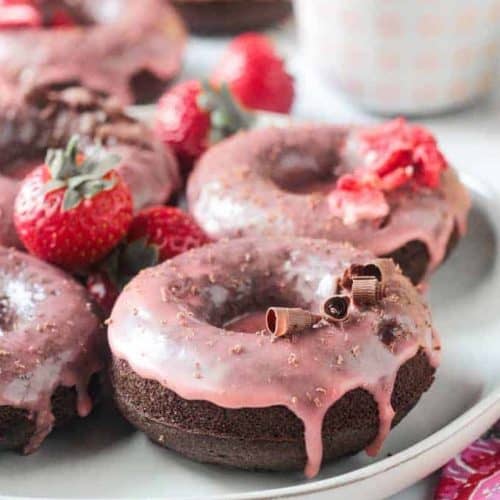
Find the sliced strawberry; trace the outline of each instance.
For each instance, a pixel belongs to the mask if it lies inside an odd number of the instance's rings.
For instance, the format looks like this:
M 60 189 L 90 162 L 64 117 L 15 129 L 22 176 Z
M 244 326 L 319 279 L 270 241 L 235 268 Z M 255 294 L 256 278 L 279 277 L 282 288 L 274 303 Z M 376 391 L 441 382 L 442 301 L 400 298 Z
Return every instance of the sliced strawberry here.
M 336 184 L 336 188 L 340 190 L 349 191 L 359 191 L 363 186 L 363 185 L 359 178 L 358 178 L 352 174 L 345 174 L 338 179 Z
M 418 183 L 433 189 L 439 187 L 441 175 L 442 171 L 446 169 L 447 163 L 444 157 L 439 150 L 430 143 L 425 143 L 417 146 L 414 151 L 415 178 Z
M 384 189 L 388 190 L 400 187 L 411 179 L 403 180 L 408 173 L 413 172 L 413 178 L 418 185 L 435 189 L 439 186 L 441 174 L 447 167 L 447 162 L 438 148 L 435 138 L 424 127 L 408 124 L 404 119 L 400 118 L 382 125 L 368 128 L 360 133 L 361 150 L 368 168 L 374 171 L 383 179 L 391 173 L 390 179 L 383 181 Z M 398 174 L 391 174 L 397 170 Z
M 392 191 L 397 189 L 403 186 L 409 182 L 413 178 L 414 172 L 414 167 L 410 166 L 405 167 L 400 167 L 395 169 L 383 176 L 380 182 L 381 188 L 385 191 Z
M 331 214 L 336 217 L 341 218 L 346 225 L 351 225 L 363 220 L 374 220 L 381 219 L 389 214 L 389 206 L 383 192 L 380 190 L 364 186 L 356 190 L 352 190 L 334 189 L 328 196 L 328 202 Z

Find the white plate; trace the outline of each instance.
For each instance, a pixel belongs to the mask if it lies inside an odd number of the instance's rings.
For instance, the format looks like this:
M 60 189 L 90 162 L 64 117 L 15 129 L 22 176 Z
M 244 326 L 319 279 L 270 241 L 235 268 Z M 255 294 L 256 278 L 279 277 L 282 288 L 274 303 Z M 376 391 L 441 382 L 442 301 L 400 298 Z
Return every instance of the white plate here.
M 275 497 L 375 499 L 392 494 L 413 483 L 439 467 L 500 417 L 499 361 L 500 357 L 500 320 L 498 316 L 500 288 L 500 265 L 497 257 L 500 232 L 500 208 L 497 195 L 484 185 L 471 179 L 466 179 L 474 194 L 474 207 L 471 217 L 470 232 L 451 258 L 432 280 L 431 300 L 436 324 L 443 337 L 443 362 L 434 385 L 408 417 L 392 432 L 378 458 L 370 459 L 363 453 L 324 467 L 319 478 L 306 482 L 300 474 L 250 473 L 194 463 L 152 444 L 139 432 L 135 432 L 109 407 L 101 408 L 91 417 L 53 434 L 35 455 L 24 457 L 9 453 L 0 454 L 0 496 L 77 498 L 88 497 L 157 497 L 182 498 L 221 497 L 234 499 Z

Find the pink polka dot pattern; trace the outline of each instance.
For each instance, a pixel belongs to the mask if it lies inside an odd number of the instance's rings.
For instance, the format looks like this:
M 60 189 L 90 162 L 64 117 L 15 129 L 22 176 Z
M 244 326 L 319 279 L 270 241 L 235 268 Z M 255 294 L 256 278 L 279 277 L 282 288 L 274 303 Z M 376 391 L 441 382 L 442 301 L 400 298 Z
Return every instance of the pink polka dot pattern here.
M 302 50 L 309 63 L 315 66 L 334 84 L 338 83 L 363 106 L 384 113 L 426 114 L 459 107 L 491 89 L 494 64 L 500 59 L 500 0 L 378 0 L 295 0 Z

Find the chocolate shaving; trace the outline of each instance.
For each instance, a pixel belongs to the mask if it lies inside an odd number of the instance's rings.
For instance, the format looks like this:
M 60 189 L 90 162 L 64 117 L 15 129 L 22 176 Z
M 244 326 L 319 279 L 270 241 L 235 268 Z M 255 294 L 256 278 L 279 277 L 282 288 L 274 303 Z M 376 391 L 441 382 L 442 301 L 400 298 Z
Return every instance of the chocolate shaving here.
M 266 313 L 266 327 L 269 332 L 277 337 L 301 332 L 313 326 L 321 320 L 321 316 L 299 308 L 275 307 L 270 307 Z
M 358 305 L 373 305 L 383 298 L 383 286 L 379 280 L 374 276 L 359 276 L 352 279 L 352 292 L 353 302 Z
M 386 280 L 387 276 L 394 268 L 394 264 L 391 259 L 383 258 L 379 258 L 370 263 L 365 265 L 359 264 L 352 264 L 344 273 L 339 283 L 339 290 L 344 289 L 350 290 L 352 287 L 352 282 L 354 278 L 367 277 L 375 277 L 379 282 L 383 282 Z
M 342 295 L 335 295 L 328 298 L 324 303 L 322 307 L 322 311 L 328 321 L 343 321 L 347 319 L 349 315 L 350 298 L 346 296 Z

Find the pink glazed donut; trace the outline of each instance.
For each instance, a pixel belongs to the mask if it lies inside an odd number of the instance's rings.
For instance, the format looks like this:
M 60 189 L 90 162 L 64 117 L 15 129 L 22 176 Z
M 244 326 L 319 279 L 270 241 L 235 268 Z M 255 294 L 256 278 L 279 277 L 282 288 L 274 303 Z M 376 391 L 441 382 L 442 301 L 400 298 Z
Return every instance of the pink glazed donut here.
M 109 319 L 108 337 L 113 356 L 112 377 L 116 401 L 124 416 L 157 443 L 197 460 L 249 469 L 281 470 L 303 468 L 309 477 L 316 475 L 322 462 L 367 449 L 370 454 L 377 453 L 390 429 L 406 415 L 432 383 L 440 352 L 439 340 L 432 327 L 430 312 L 419 292 L 388 258 L 379 279 L 385 293 L 376 303 L 356 306 L 358 286 L 354 286 L 354 272 L 371 269 L 378 263 L 370 252 L 357 250 L 347 244 L 293 237 L 274 238 L 242 238 L 220 242 L 192 250 L 139 274 L 122 292 Z M 264 317 L 267 308 L 273 306 L 300 308 L 318 314 L 325 300 L 336 293 L 351 300 L 350 314 L 341 324 L 322 320 L 291 335 L 277 338 L 266 332 Z
M 112 98 L 107 98 L 82 87 L 73 87 L 59 91 L 38 89 L 21 99 L 9 101 L 0 106 L 0 246 L 20 245 L 14 228 L 12 215 L 15 198 L 22 178 L 33 168 L 42 163 L 47 148 L 63 148 L 71 135 L 78 134 L 90 147 L 98 140 L 109 150 L 119 155 L 122 160 L 117 169 L 131 190 L 136 211 L 145 206 L 164 203 L 180 187 L 181 183 L 177 162 L 173 154 L 154 138 L 152 132 L 143 124 L 127 116 Z
M 0 28 L 0 88 L 4 87 L 8 90 L 27 92 L 41 85 L 56 89 L 78 85 L 86 86 L 103 94 L 116 96 L 123 105 L 135 102 L 151 102 L 163 92 L 166 86 L 179 72 L 186 36 L 185 29 L 180 17 L 172 6 L 165 0 L 37 0 L 32 8 L 36 14 L 35 24 L 25 28 Z M 66 22 L 61 26 L 61 16 Z
M 76 416 L 85 417 L 91 411 L 96 388 L 99 384 L 97 375 L 104 366 L 104 333 L 99 319 L 93 311 L 84 287 L 63 272 L 33 257 L 15 250 L 0 247 L 0 449 L 14 449 L 29 453 L 36 450 L 55 425 L 59 426 Z
M 440 264 L 465 230 L 470 203 L 468 193 L 437 148 L 436 140 L 423 128 L 409 125 L 401 119 L 378 127 L 345 127 L 325 125 L 305 125 L 282 128 L 261 129 L 240 133 L 211 148 L 199 161 L 188 182 L 187 196 L 190 212 L 207 234 L 214 238 L 249 236 L 273 237 L 300 236 L 350 242 L 379 256 L 391 256 L 402 268 L 404 273 L 416 284 Z

